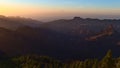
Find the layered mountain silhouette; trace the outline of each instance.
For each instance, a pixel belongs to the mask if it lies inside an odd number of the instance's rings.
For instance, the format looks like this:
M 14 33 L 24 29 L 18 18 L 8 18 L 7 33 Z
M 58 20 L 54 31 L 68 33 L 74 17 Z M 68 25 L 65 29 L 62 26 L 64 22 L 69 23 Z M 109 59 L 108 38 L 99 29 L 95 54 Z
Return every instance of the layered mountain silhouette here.
M 111 49 L 113 53 L 114 58 L 115 57 L 119 56 L 120 47 L 119 44 L 120 40 L 119 27 L 120 26 L 119 24 L 120 20 L 107 20 L 92 19 L 88 18 L 84 19 L 79 17 L 76 17 L 72 19 L 68 20 L 63 19 L 45 23 L 41 23 L 41 21 L 39 25 L 39 21 L 32 20 L 30 19 L 12 18 L 12 19 L 8 17 L 0 17 L 0 24 L 7 24 L 5 27 L 1 26 L 0 31 L 0 50 L 6 54 L 7 55 L 12 56 L 21 55 L 32 54 L 45 55 L 60 59 L 78 58 L 82 59 L 91 58 L 99 58 L 103 57 L 108 50 Z M 17 25 L 19 22 L 20 26 Z M 27 25 L 25 24 L 26 22 L 27 20 Z M 33 22 L 33 23 L 31 26 L 31 22 Z M 13 30 L 16 26 L 17 28 Z M 3 21 L 5 22 L 7 23 L 3 23 Z M 7 27 L 10 26 L 10 28 Z M 13 26 L 11 25 L 14 24 Z M 30 25 L 29 23 L 30 21 Z M 22 23 L 22 27 L 21 25 Z

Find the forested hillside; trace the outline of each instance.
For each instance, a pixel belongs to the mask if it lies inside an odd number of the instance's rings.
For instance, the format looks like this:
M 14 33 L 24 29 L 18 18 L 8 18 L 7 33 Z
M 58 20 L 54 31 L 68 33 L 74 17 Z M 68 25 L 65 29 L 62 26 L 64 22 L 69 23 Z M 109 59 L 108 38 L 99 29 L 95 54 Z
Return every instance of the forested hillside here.
M 0 68 L 120 68 L 120 59 L 119 57 L 115 58 L 112 57 L 112 53 L 111 50 L 109 50 L 106 55 L 102 58 L 100 60 L 96 58 L 90 59 L 88 58 L 84 60 L 75 59 L 63 60 L 57 60 L 46 56 L 32 55 L 19 56 L 15 57 L 5 57 L 7 58 L 2 57 L 0 61 Z

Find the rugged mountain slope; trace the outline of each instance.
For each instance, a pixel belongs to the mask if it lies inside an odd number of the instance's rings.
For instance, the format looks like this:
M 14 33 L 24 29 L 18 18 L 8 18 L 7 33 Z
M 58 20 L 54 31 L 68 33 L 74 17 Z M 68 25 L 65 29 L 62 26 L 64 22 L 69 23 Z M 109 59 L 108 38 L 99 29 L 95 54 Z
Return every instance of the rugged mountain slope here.
M 120 54 L 116 51 L 120 51 L 120 46 L 117 44 L 120 40 L 120 34 L 118 32 L 114 32 L 114 27 L 113 29 L 111 25 L 105 29 L 97 34 L 101 34 L 104 36 L 99 37 L 99 39 L 93 41 L 85 40 L 85 38 L 80 38 L 82 37 L 77 35 L 77 36 L 66 34 L 56 32 L 48 29 L 38 28 L 32 28 L 27 26 L 25 27 L 21 27 L 19 28 L 15 31 L 7 30 L 9 29 L 0 28 L 0 50 L 1 50 L 7 54 L 10 55 L 30 54 L 33 54 L 46 55 L 61 59 L 68 58 L 79 58 L 83 59 L 88 58 L 100 58 L 104 56 L 105 52 L 109 50 L 110 48 L 113 52 L 114 56 L 118 56 Z M 95 33 L 94 35 L 96 35 Z M 103 35 L 104 34 L 106 35 Z
M 92 40 L 90 41 L 95 40 L 96 40 L 102 37 L 109 36 L 113 35 L 113 34 L 117 33 L 113 27 L 112 25 L 109 25 L 107 28 L 98 33 L 93 36 L 91 36 L 85 39 L 88 40 Z

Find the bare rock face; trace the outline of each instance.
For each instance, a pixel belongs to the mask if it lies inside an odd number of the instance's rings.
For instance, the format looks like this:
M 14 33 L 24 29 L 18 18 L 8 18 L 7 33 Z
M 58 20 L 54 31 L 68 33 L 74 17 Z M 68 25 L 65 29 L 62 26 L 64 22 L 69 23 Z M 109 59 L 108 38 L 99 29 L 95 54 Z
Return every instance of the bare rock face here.
M 107 35 L 112 35 L 115 31 L 113 27 L 113 25 L 110 25 L 102 32 Z
M 99 33 L 93 36 L 86 38 L 86 40 L 93 41 L 93 40 L 97 40 L 99 38 L 106 36 L 110 36 L 114 34 L 115 32 L 115 31 L 112 24 L 110 25 L 105 29 Z

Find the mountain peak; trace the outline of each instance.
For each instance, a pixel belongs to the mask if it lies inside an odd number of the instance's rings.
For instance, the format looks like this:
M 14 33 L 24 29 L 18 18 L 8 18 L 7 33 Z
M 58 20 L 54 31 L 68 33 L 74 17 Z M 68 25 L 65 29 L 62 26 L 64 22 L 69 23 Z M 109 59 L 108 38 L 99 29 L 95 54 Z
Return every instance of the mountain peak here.
M 81 20 L 83 18 L 79 17 L 74 17 L 73 20 Z

